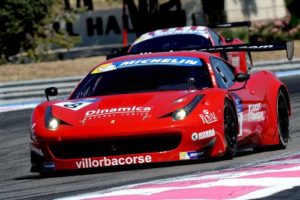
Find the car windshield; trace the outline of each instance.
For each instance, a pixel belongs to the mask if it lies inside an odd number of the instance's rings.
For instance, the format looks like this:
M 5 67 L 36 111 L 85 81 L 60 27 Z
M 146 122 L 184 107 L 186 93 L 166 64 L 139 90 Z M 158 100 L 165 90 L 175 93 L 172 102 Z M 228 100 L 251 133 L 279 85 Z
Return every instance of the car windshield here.
M 79 85 L 72 95 L 71 99 L 106 95 L 131 93 L 161 91 L 178 90 L 200 89 L 212 87 L 209 73 L 206 66 L 177 66 L 157 65 L 153 66 L 149 65 L 150 66 L 127 67 L 100 73 L 87 75 Z
M 150 52 L 168 51 L 172 50 L 189 49 L 211 46 L 212 46 L 211 41 L 206 38 L 200 35 L 190 34 L 180 34 L 176 35 L 170 35 L 158 37 L 146 40 L 142 42 L 135 44 L 129 51 L 129 53 Z

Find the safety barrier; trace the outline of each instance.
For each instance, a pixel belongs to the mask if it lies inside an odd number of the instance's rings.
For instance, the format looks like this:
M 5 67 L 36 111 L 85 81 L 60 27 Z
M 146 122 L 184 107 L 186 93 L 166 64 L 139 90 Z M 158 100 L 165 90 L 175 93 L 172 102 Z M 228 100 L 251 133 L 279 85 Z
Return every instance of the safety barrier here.
M 44 92 L 44 89 L 48 87 L 58 87 L 58 96 L 54 97 L 59 99 L 67 97 L 75 87 L 82 77 L 66 77 L 62 78 L 59 78 L 43 80 L 24 81 L 20 82 L 16 82 L 0 83 L 0 105 L 11 104 L 31 102 L 41 101 L 46 100 Z

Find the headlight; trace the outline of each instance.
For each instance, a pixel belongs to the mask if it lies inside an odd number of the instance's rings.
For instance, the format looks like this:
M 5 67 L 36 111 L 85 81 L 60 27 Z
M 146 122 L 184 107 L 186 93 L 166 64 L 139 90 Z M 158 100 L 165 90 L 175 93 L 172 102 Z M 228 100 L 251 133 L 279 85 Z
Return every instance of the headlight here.
M 58 119 L 54 118 L 50 119 L 48 126 L 48 129 L 51 130 L 56 130 L 60 124 L 60 121 Z
M 186 110 L 182 109 L 178 110 L 173 113 L 173 119 L 176 120 L 183 120 L 187 115 L 188 114 Z
M 203 97 L 203 95 L 197 95 L 191 102 L 181 109 L 177 110 L 174 112 L 173 112 L 172 116 L 175 121 L 180 120 L 182 120 L 186 118 L 192 111 L 202 99 Z
M 52 106 L 51 108 L 50 106 L 46 108 L 45 117 L 45 125 L 47 129 L 48 127 L 48 129 L 53 131 L 58 129 L 59 125 L 61 124 L 60 120 L 55 118 L 54 116 L 53 118 L 52 111 Z

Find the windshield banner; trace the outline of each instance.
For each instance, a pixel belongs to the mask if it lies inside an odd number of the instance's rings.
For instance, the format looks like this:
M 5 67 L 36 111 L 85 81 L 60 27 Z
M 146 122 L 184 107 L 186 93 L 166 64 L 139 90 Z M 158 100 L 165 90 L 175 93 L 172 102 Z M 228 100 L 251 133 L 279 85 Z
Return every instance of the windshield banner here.
M 114 63 L 114 66 L 115 64 L 117 68 L 129 67 L 133 66 L 148 65 L 166 65 L 185 66 L 202 66 L 202 63 L 200 59 L 193 57 L 156 57 L 154 58 L 146 58 L 130 60 L 122 61 Z
M 168 57 L 163 57 L 145 58 L 141 58 L 137 59 L 120 61 L 118 62 L 108 63 L 100 65 L 91 72 L 91 74 L 95 74 L 107 71 L 109 71 L 122 68 L 131 67 L 144 66 L 159 65 L 180 66 L 185 66 L 189 67 L 196 66 L 203 66 L 203 65 L 202 61 L 198 58 L 192 57 L 177 57 L 172 56 Z

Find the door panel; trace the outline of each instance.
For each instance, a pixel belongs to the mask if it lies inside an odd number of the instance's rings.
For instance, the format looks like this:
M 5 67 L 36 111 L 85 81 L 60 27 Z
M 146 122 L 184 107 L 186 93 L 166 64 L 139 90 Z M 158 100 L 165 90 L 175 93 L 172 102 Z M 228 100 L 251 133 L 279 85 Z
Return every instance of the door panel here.
M 256 91 L 258 89 L 251 87 L 251 82 L 253 82 L 255 78 L 251 77 L 244 88 L 230 92 L 229 92 L 235 100 L 240 128 L 239 140 L 253 140 L 257 140 L 257 137 L 262 134 L 263 127 L 266 114 L 266 105 L 264 101 L 265 96 L 261 93 Z M 235 83 L 228 89 L 235 89 L 243 87 L 243 83 Z

